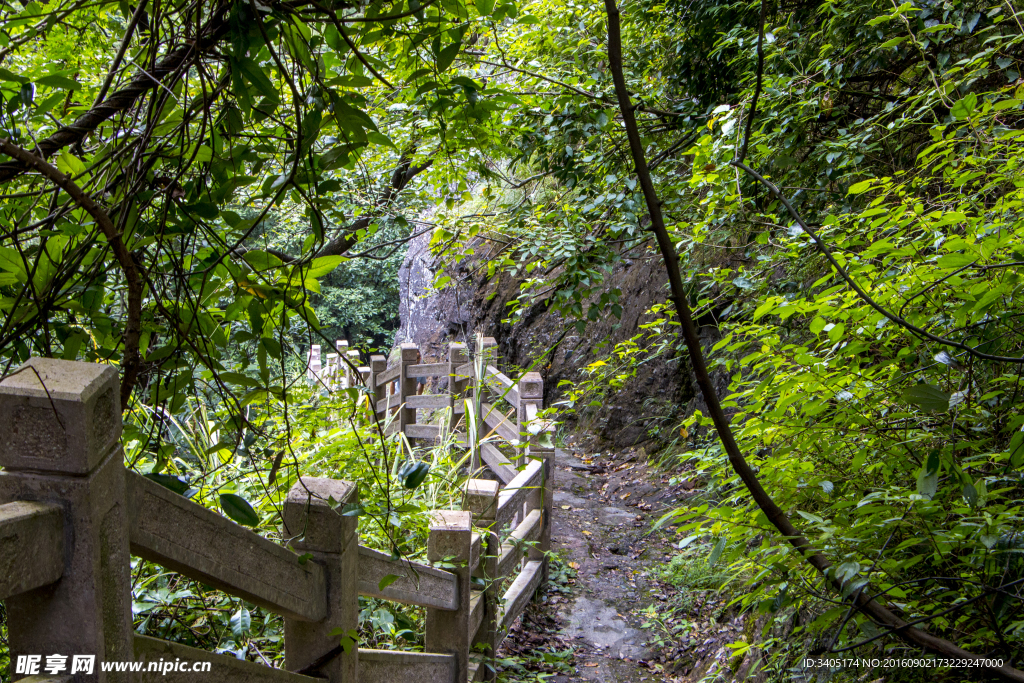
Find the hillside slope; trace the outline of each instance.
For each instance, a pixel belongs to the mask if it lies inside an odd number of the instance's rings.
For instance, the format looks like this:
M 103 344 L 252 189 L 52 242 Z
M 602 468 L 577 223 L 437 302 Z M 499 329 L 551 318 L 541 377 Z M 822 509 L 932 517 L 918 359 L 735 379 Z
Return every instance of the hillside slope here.
M 485 262 L 493 248 L 481 242 L 473 259 L 459 264 L 452 286 L 436 291 L 432 285 L 439 263 L 429 251 L 427 235 L 412 241 L 399 273 L 401 294 L 400 321 L 395 343 L 412 342 L 419 344 L 428 362 L 444 359 L 448 342 L 472 340 L 477 331 L 498 340 L 500 357 L 513 366 L 522 367 L 548 350 L 546 366 L 535 368 L 544 378 L 546 406 L 565 397 L 560 382 L 580 379 L 582 367 L 604 357 L 615 344 L 644 332 L 640 326 L 653 320 L 649 307 L 666 300 L 667 282 L 659 257 L 625 259 L 607 276 L 606 287 L 621 290 L 622 319 L 609 315 L 589 324 L 583 334 L 578 334 L 570 320 L 549 308 L 547 300 L 538 301 L 515 320 L 508 320 L 508 304 L 519 296 L 520 281 L 506 273 L 497 273 L 490 280 L 477 264 Z M 684 353 L 671 358 L 657 357 L 639 366 L 637 375 L 629 381 L 607 403 L 588 411 L 579 422 L 611 447 L 622 448 L 647 442 L 656 447 L 666 439 L 662 428 L 703 406 Z M 700 332 L 709 345 L 720 338 L 713 318 L 708 315 Z M 727 377 L 720 377 L 720 391 L 727 387 Z

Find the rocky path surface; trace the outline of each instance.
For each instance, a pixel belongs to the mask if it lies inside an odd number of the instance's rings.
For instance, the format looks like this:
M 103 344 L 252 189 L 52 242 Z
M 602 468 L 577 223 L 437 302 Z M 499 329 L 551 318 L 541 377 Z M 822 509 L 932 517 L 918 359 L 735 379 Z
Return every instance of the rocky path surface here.
M 649 566 L 668 561 L 670 536 L 648 535 L 653 517 L 687 495 L 687 484 L 670 486 L 665 482 L 652 483 L 642 450 L 616 455 L 593 454 L 591 458 L 579 451 L 556 450 L 556 462 L 552 548 L 575 574 L 567 593 L 551 592 L 529 612 L 525 620 L 513 630 L 509 654 L 529 655 L 542 647 L 571 649 L 570 666 L 574 673 L 561 672 L 548 679 L 553 683 L 633 683 L 675 680 L 664 672 L 658 661 L 659 652 L 648 645 L 650 635 L 643 627 L 642 609 L 665 598 L 656 582 L 649 579 Z
M 565 623 L 564 632 L 573 642 L 577 675 L 565 677 L 565 681 L 593 681 L 601 683 L 618 683 L 653 680 L 649 671 L 639 663 L 651 660 L 653 653 L 646 648 L 647 636 L 635 617 L 636 608 L 650 602 L 642 569 L 648 559 L 642 549 L 643 537 L 650 525 L 646 514 L 638 508 L 609 502 L 616 496 L 602 495 L 602 481 L 608 481 L 593 472 L 600 469 L 560 449 L 556 461 L 552 546 L 577 572 L 575 590 L 567 609 L 559 611 Z

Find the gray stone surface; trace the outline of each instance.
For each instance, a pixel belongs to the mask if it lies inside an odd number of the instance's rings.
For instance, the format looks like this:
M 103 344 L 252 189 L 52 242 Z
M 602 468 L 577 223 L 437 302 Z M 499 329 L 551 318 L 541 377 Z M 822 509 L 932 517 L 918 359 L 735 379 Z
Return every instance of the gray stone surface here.
M 499 505 L 495 518 L 498 529 L 512 521 L 515 516 L 522 511 L 522 505 L 528 498 L 543 483 L 544 462 L 540 460 L 530 460 L 525 469 L 503 488 L 499 495 Z
M 479 526 L 482 520 L 493 520 L 496 514 L 500 484 L 496 481 L 480 479 L 469 479 L 466 485 L 465 502 L 465 508 L 473 513 L 474 522 Z
M 57 505 L 32 502 L 12 502 L 0 506 L 0 600 L 50 584 L 60 579 L 64 569 L 63 522 L 63 510 Z
M 359 649 L 359 683 L 445 683 L 456 680 L 454 676 L 455 666 L 455 657 L 451 655 L 364 649 Z
M 533 560 L 526 563 L 502 598 L 502 613 L 501 626 L 502 630 L 507 630 L 524 609 L 543 579 L 543 561 Z
M 216 587 L 284 615 L 312 621 L 320 620 L 326 612 L 323 570 L 315 564 L 300 564 L 295 553 L 212 511 L 199 505 L 140 475 L 128 472 L 131 518 L 130 539 L 133 554 Z
M 559 489 L 554 492 L 554 505 L 568 505 L 575 509 L 586 509 L 596 506 L 593 501 L 579 497 L 567 491 Z
M 31 358 L 13 375 L 0 382 L 0 423 L 9 427 L 0 431 L 0 466 L 16 469 L 33 469 L 79 474 L 89 473 L 117 446 L 121 431 L 118 376 L 114 367 L 102 364 L 73 362 L 44 358 Z
M 282 513 L 288 529 L 302 528 L 306 531 L 302 548 L 313 555 L 306 565 L 322 568 L 326 581 L 326 612 L 321 620 L 314 622 L 285 618 L 285 663 L 288 670 L 302 670 L 312 665 L 328 652 L 338 647 L 342 636 L 357 640 L 359 610 L 358 599 L 358 579 L 359 551 L 356 516 L 340 514 L 344 505 L 357 503 L 358 489 L 348 482 L 323 478 L 304 478 L 291 488 Z M 318 675 L 325 676 L 330 683 L 349 683 L 358 680 L 358 650 L 353 646 L 348 652 L 342 652 L 317 669 Z M 317 497 L 310 497 L 309 491 L 317 491 Z M 341 629 L 343 636 L 337 634 L 336 629 Z
M 359 594 L 382 598 L 399 602 L 447 610 L 458 609 L 458 589 L 456 576 L 450 572 L 421 564 L 404 560 L 392 561 L 389 555 L 369 548 L 359 547 Z M 382 590 L 379 589 L 380 581 L 389 574 L 400 577 Z
M 597 599 L 580 596 L 573 603 L 569 616 L 569 625 L 566 630 L 566 636 L 583 639 L 605 650 L 607 656 L 618 658 L 626 657 L 635 658 L 646 651 L 643 645 L 643 635 L 640 631 L 630 628 L 624 619 L 619 616 L 614 608 Z
M 620 524 L 627 524 L 635 521 L 635 514 L 621 508 L 607 506 L 599 509 L 598 514 L 598 522 L 603 525 L 614 526 Z
M 0 504 L 19 501 L 37 501 L 59 506 L 63 512 L 63 574 L 57 582 L 6 599 L 11 661 L 20 654 L 87 653 L 107 661 L 132 659 L 128 530 L 123 456 L 119 444 L 121 425 L 116 372 L 110 366 L 43 359 L 31 359 L 26 370 L 0 383 L 0 466 Z M 104 683 L 128 681 L 128 673 L 101 673 L 91 676 L 76 673 L 74 682 Z
M 457 565 L 449 570 L 457 576 L 458 602 L 459 607 L 455 612 L 427 608 L 425 624 L 425 651 L 433 653 L 455 655 L 455 670 L 453 680 L 460 683 L 468 678 L 469 648 L 472 636 L 469 630 L 471 612 L 470 603 L 472 538 L 473 534 L 471 513 L 460 511 L 436 511 L 432 514 L 428 544 L 428 558 L 431 563 L 448 559 Z
M 354 494 L 354 484 L 334 479 L 310 477 L 302 477 L 289 491 L 282 513 L 285 537 L 289 539 L 289 545 L 299 551 L 313 548 L 326 552 L 341 552 L 344 543 L 350 540 L 343 538 L 334 520 L 342 511 L 342 502 L 350 499 Z
M 216 654 L 183 645 L 145 636 L 134 635 L 135 661 L 143 662 L 147 670 L 151 663 L 159 669 L 155 671 L 144 671 L 135 675 L 134 683 L 322 683 L 322 679 L 313 678 L 239 659 L 229 655 Z M 190 666 L 196 662 L 210 662 L 210 672 L 178 671 L 168 671 L 165 675 L 161 670 L 164 664 L 181 660 Z

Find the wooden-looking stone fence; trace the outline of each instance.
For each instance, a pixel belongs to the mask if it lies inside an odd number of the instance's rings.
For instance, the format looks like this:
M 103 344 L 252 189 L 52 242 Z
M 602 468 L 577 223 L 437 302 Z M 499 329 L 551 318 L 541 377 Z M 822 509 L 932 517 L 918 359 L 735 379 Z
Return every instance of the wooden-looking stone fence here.
M 527 373 L 510 392 L 509 381 L 490 364 L 482 381 L 469 374 L 464 349 L 454 348 L 448 364 L 418 364 L 413 349 L 404 346 L 397 374 L 375 357 L 361 379 L 375 388 L 378 408 L 386 414 L 391 400 L 386 385 L 398 378 L 399 425 L 411 439 L 438 435 L 415 421 L 416 410 L 437 405 L 414 395 L 417 373 L 449 374 L 452 389 L 480 400 L 483 422 L 518 447 L 517 465 L 488 443 L 478 453 L 495 479 L 469 479 L 463 509 L 433 512 L 427 551 L 428 564 L 399 560 L 359 544 L 356 517 L 339 515 L 336 504 L 356 503 L 357 488 L 347 481 L 304 477 L 291 488 L 282 511 L 283 536 L 294 539 L 286 548 L 125 468 L 120 441 L 122 427 L 117 371 L 111 366 L 34 357 L 0 384 L 0 598 L 6 603 L 12 680 L 19 655 L 96 655 L 93 672 L 21 678 L 30 683 L 151 681 L 300 682 L 326 679 L 332 683 L 452 683 L 492 678 L 493 669 L 485 664 L 545 576 L 550 527 L 553 450 L 544 434 L 550 427 L 536 418 L 543 392 L 537 376 Z M 285 621 L 285 668 L 277 669 L 137 634 L 132 623 L 130 555 L 146 559 L 282 615 Z M 426 653 L 340 647 L 339 634 L 358 629 L 359 594 L 426 607 Z M 495 389 L 516 408 L 515 423 L 482 400 Z M 211 662 L 210 673 L 166 669 L 168 662 Z M 100 662 L 140 662 L 138 671 L 102 672 Z M 502 577 L 515 575 L 510 586 L 499 595 Z

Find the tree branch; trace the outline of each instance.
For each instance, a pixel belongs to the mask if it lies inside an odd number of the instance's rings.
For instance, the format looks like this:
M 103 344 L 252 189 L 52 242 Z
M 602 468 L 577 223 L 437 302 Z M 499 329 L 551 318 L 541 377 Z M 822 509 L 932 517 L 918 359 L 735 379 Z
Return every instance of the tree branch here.
M 409 155 L 404 155 L 393 173 L 388 187 L 384 194 L 377 202 L 376 210 L 379 211 L 393 202 L 397 196 L 409 183 L 414 177 L 432 165 L 432 159 L 420 165 L 413 165 Z M 359 230 L 366 229 L 376 217 L 371 214 L 357 220 L 344 228 L 341 235 L 327 244 L 317 253 L 316 257 L 345 254 L 360 239 L 355 235 Z
M 124 274 L 128 290 L 127 305 L 127 318 L 122 341 L 124 348 L 122 359 L 123 374 L 120 397 L 122 411 L 128 410 L 128 401 L 138 377 L 141 365 L 140 343 L 143 284 L 137 264 L 118 233 L 113 222 L 105 211 L 71 179 L 51 164 L 6 139 L 0 138 L 0 151 L 16 160 L 23 166 L 35 169 L 67 193 L 80 206 L 91 215 L 106 238 Z
M 608 48 L 609 64 L 637 175 L 651 219 L 651 230 L 655 235 L 668 273 L 672 299 L 680 318 L 682 330 L 694 373 L 723 446 L 731 465 L 750 493 L 755 502 L 768 519 L 810 565 L 816 569 L 841 594 L 845 584 L 828 571 L 832 565 L 797 529 L 785 513 L 764 489 L 754 471 L 741 452 L 731 430 L 730 422 L 723 409 L 709 374 L 698 335 L 688 303 L 673 242 L 664 222 L 661 206 L 648 169 L 639 132 L 623 74 L 619 11 L 614 0 L 604 0 L 608 19 Z M 858 608 L 870 618 L 890 628 L 904 640 L 937 653 L 979 661 L 978 655 L 961 649 L 951 642 L 938 638 L 912 626 L 875 601 L 869 601 L 860 590 L 853 599 Z M 1008 680 L 1024 682 L 1024 672 L 1006 666 L 992 669 Z
M 71 124 L 63 127 L 39 142 L 37 148 L 44 160 L 62 148 L 81 142 L 104 122 L 119 113 L 127 110 L 134 105 L 138 98 L 150 90 L 162 85 L 165 77 L 178 71 L 180 67 L 199 54 L 209 50 L 227 33 L 229 26 L 226 17 L 230 5 L 226 3 L 218 6 L 200 32 L 198 39 L 169 52 L 148 72 L 142 71 L 134 76 L 126 86 L 116 91 L 107 99 L 91 108 Z M 0 183 L 8 181 L 19 175 L 33 165 L 20 161 L 0 164 Z
M 982 360 L 1020 364 L 1024 364 L 1024 356 L 1020 357 L 996 356 L 978 351 L 973 347 L 931 333 L 913 324 L 883 307 L 864 291 L 860 286 L 836 260 L 828 246 L 815 230 L 810 227 L 776 186 L 744 163 L 733 160 L 730 164 L 746 172 L 766 187 L 785 207 L 800 227 L 811 237 L 830 263 L 860 299 L 894 323 L 934 342 L 958 349 Z

